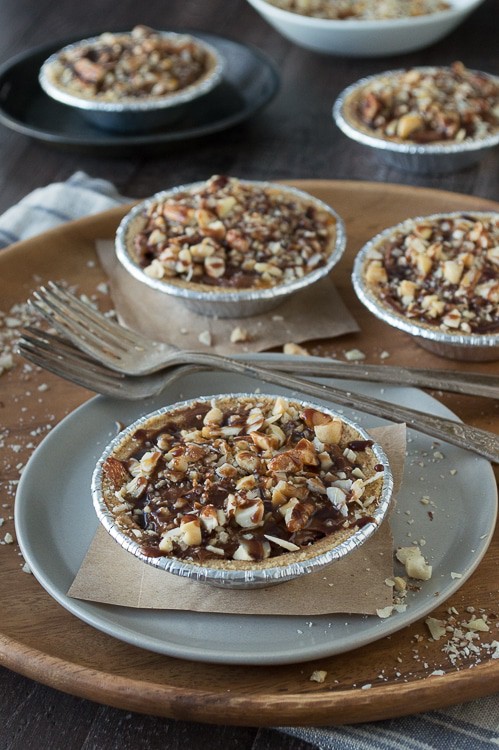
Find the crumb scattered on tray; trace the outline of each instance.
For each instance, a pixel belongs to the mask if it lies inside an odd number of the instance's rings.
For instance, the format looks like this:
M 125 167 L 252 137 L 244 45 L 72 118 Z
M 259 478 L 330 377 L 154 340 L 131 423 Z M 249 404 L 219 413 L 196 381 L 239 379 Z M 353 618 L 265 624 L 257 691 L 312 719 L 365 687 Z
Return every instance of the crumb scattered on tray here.
M 284 344 L 283 349 L 283 353 L 287 355 L 296 355 L 307 356 L 310 354 L 306 348 L 295 343 L 290 343 Z
M 313 671 L 309 679 L 309 680 L 314 682 L 323 683 L 325 680 L 327 676 L 327 671 L 323 670 L 317 670 Z
M 348 361 L 363 361 L 366 357 L 365 353 L 359 350 L 354 348 L 355 349 L 348 350 L 344 352 L 345 359 Z

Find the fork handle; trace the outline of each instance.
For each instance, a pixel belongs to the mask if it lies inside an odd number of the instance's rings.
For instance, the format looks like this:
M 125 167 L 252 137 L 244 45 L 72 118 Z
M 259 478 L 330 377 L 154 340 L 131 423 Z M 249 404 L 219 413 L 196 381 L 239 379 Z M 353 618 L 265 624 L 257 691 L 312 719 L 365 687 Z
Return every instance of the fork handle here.
M 320 399 L 331 399 L 345 406 L 361 410 L 380 417 L 405 423 L 421 432 L 471 451 L 495 463 L 499 463 L 499 437 L 493 433 L 462 423 L 383 401 L 372 397 L 350 392 L 330 385 L 318 384 L 282 373 L 244 363 L 222 356 L 199 352 L 184 352 L 183 362 L 187 361 L 233 372 L 246 376 L 255 377 L 261 380 L 304 393 Z
M 268 367 L 278 370 L 314 375 L 334 376 L 356 380 L 369 381 L 376 381 L 401 385 L 415 386 L 476 396 L 499 399 L 499 378 L 493 375 L 485 375 L 477 373 L 463 373 L 455 371 L 443 371 L 398 367 L 386 365 L 358 364 L 353 364 L 326 359 L 320 361 L 314 360 L 307 362 L 306 358 L 279 362 L 269 359 L 265 360 L 265 355 L 259 355 L 258 360 L 253 360 L 257 366 Z

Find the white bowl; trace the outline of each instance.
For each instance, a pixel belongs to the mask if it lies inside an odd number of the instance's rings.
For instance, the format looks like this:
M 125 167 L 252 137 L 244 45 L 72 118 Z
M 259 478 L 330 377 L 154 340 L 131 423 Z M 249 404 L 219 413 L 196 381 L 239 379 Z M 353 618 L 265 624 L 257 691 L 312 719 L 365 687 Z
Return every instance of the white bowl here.
M 316 571 L 351 553 L 375 533 L 386 515 L 391 501 L 393 480 L 385 453 L 362 428 L 327 408 L 303 401 L 261 394 L 221 394 L 173 404 L 138 419 L 111 441 L 98 461 L 92 479 L 93 502 L 98 518 L 114 540 L 143 562 L 170 573 L 220 587 L 241 589 L 256 588 L 281 583 Z M 314 421 L 317 416 L 340 428 L 341 436 L 326 436 L 328 425 Z M 287 493 L 288 489 L 299 491 L 303 504 Z M 282 442 L 268 445 L 280 429 Z M 295 462 L 286 472 L 285 462 Z M 208 417 L 218 411 L 218 420 Z M 294 432 L 297 424 L 304 432 Z
M 357 57 L 381 57 L 406 53 L 424 48 L 440 40 L 456 28 L 484 0 L 449 0 L 452 6 L 449 10 L 411 18 L 384 20 L 332 20 L 308 17 L 280 9 L 263 0 L 247 0 L 263 18 L 287 39 L 307 49 L 328 54 Z
M 51 98 L 75 109 L 89 122 L 103 129 L 118 132 L 143 132 L 165 126 L 174 122 L 191 106 L 196 104 L 198 99 L 212 91 L 222 80 L 224 62 L 221 55 L 213 46 L 190 34 L 180 34 L 175 32 L 157 31 L 162 38 L 173 41 L 190 40 L 205 53 L 207 64 L 206 70 L 199 78 L 183 88 L 161 96 L 153 96 L 118 98 L 114 100 L 101 99 L 76 93 L 60 82 L 60 56 L 64 53 L 70 53 L 80 48 L 101 43 L 101 36 L 80 40 L 64 47 L 53 54 L 43 63 L 39 75 L 40 86 Z M 127 36 L 132 32 L 120 32 L 116 36 Z
M 327 276 L 340 259 L 346 246 L 346 235 L 344 223 L 341 218 L 331 207 L 309 194 L 289 186 L 274 183 L 242 179 L 236 181 L 246 188 L 282 194 L 288 203 L 311 208 L 327 215 L 331 233 L 327 255 L 322 263 L 300 277 L 281 280 L 272 286 L 258 287 L 210 286 L 177 278 L 156 278 L 148 274 L 138 261 L 134 246 L 135 237 L 143 230 L 147 220 L 146 213 L 154 204 L 205 187 L 206 182 L 183 185 L 157 194 L 137 205 L 122 219 L 116 234 L 116 252 L 118 260 L 131 275 L 149 287 L 162 293 L 175 297 L 196 314 L 226 318 L 238 318 L 264 313 L 274 308 L 290 296 Z

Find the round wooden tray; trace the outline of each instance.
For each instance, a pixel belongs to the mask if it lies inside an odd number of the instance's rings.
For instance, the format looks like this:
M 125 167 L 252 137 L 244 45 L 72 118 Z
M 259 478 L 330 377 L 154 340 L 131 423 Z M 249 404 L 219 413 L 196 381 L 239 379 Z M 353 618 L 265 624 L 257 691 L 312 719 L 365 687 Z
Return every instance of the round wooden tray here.
M 349 653 L 312 662 L 270 668 L 214 665 L 164 657 L 123 643 L 91 628 L 60 607 L 31 576 L 21 571 L 23 562 L 16 544 L 0 545 L 0 596 L 2 603 L 0 630 L 0 663 L 15 671 L 72 694 L 133 711 L 204 722 L 240 725 L 329 725 L 376 720 L 440 707 L 490 694 L 499 689 L 499 661 L 492 659 L 488 650 L 453 665 L 442 649 L 443 641 L 432 642 L 424 622 L 417 623 L 389 637 Z M 356 347 L 367 353 L 367 361 L 379 361 L 380 351 L 389 350 L 391 364 L 496 372 L 497 363 L 468 364 L 443 360 L 418 347 L 409 337 L 382 324 L 364 310 L 351 289 L 350 276 L 353 256 L 363 243 L 379 230 L 410 216 L 448 210 L 499 209 L 499 205 L 482 199 L 432 190 L 374 183 L 306 180 L 292 183 L 332 204 L 347 224 L 348 249 L 335 274 L 337 288 L 362 328 L 361 332 L 335 340 L 315 342 L 308 347 L 312 353 L 342 357 L 344 351 Z M 63 279 L 78 286 L 80 292 L 92 293 L 103 279 L 94 251 L 95 238 L 111 238 L 126 208 L 120 208 L 67 225 L 7 249 L 0 254 L 0 296 L 3 311 L 25 301 L 35 287 L 49 279 Z M 0 538 L 13 531 L 13 496 L 20 469 L 48 429 L 92 394 L 44 372 L 27 372 L 22 360 L 16 360 L 16 366 L 0 379 L 0 487 L 5 521 Z M 465 617 L 467 606 L 491 615 L 499 611 L 497 572 L 499 560 L 498 533 L 476 572 L 448 602 L 435 601 L 435 617 L 447 618 L 449 606 Z M 496 432 L 499 426 L 499 404 L 489 400 L 438 394 L 444 403 L 467 422 Z M 325 683 L 310 682 L 310 674 L 318 668 L 327 672 Z M 491 632 L 483 635 L 483 642 L 498 639 L 497 624 L 492 620 Z M 470 498 L 470 514 L 479 498 Z M 431 676 L 436 669 L 444 674 Z

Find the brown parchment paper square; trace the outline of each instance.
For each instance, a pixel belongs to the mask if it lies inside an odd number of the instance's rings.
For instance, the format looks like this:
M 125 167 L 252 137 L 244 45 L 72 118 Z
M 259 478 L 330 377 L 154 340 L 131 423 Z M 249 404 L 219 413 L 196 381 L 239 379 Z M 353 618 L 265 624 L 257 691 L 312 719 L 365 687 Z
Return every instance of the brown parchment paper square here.
M 172 344 L 184 349 L 199 350 L 208 349 L 199 340 L 199 333 L 209 331 L 211 337 L 210 352 L 228 354 L 263 351 L 290 342 L 297 343 L 318 338 L 330 338 L 358 331 L 359 327 L 343 302 L 329 276 L 309 288 L 299 292 L 270 312 L 245 318 L 210 318 L 191 312 L 183 303 L 168 295 L 148 287 L 130 275 L 116 258 L 113 241 L 98 240 L 96 246 L 98 257 L 107 276 L 113 303 L 121 323 L 151 339 Z M 250 336 L 250 340 L 240 343 L 231 343 L 231 332 L 238 326 L 245 328 Z
M 226 590 L 180 577 L 157 569 L 139 560 L 124 550 L 100 526 L 67 595 L 75 598 L 136 608 L 263 615 L 314 615 L 340 613 L 363 614 L 375 614 L 377 609 L 392 604 L 392 589 L 385 584 L 385 579 L 393 575 L 393 541 L 388 518 L 378 531 L 360 547 L 346 557 L 317 572 L 289 582 L 254 590 Z M 406 438 L 404 425 L 370 429 L 371 436 L 385 449 L 394 477 L 394 496 L 398 492 L 402 479 L 405 454 Z

